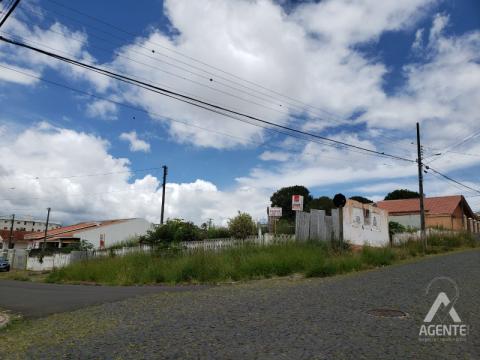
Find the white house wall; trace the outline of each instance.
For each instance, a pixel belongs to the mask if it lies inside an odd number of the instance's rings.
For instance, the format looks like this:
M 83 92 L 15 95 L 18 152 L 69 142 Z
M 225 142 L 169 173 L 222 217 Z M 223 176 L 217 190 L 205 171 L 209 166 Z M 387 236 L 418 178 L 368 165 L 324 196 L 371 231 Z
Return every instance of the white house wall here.
M 375 207 L 354 202 L 349 200 L 343 211 L 343 225 L 344 239 L 355 245 L 385 246 L 389 244 L 388 213 L 385 211 Z M 365 213 L 364 208 L 369 210 L 369 219 L 365 219 Z
M 410 214 L 408 215 L 390 215 L 389 217 L 390 221 L 393 221 L 398 223 L 408 228 L 411 228 L 420 229 L 420 215 L 418 214 Z
M 100 247 L 100 239 L 103 234 L 105 242 L 105 248 L 133 237 L 144 235 L 152 228 L 152 224 L 145 220 L 146 219 L 132 219 L 112 224 L 84 230 L 76 232 L 75 236 L 87 241 L 94 245 L 95 249 Z

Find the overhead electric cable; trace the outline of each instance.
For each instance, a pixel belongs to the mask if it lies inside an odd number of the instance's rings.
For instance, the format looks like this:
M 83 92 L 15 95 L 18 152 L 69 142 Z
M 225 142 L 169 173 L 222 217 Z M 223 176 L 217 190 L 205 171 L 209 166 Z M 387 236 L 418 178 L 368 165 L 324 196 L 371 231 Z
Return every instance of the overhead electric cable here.
M 15 9 L 19 3 L 21 1 L 19 0 L 15 0 L 15 1 L 8 11 L 7 12 L 3 18 L 3 19 L 0 20 L 0 28 L 6 21 Z
M 463 187 L 470 190 L 480 194 L 480 189 L 476 189 L 470 186 L 464 184 L 444 174 L 429 166 L 426 166 L 426 169 L 432 171 L 437 174 L 446 179 Z
M 127 104 L 126 103 L 104 97 L 74 88 L 70 86 L 46 79 L 37 75 L 32 74 L 0 64 L 0 67 L 37 79 L 46 83 L 97 99 L 109 102 L 116 105 L 121 106 L 127 109 L 133 110 L 144 113 L 150 116 L 162 117 L 160 114 Z M 209 132 L 210 132 L 240 140 L 246 144 L 254 142 L 253 143 L 259 146 L 285 151 L 284 147 L 268 144 L 266 142 L 254 141 L 251 139 L 235 136 L 230 134 L 199 126 L 184 121 L 173 119 L 168 119 L 174 122 L 177 122 L 186 126 Z M 328 159 L 339 160 L 348 163 L 358 163 L 354 160 L 350 161 L 347 159 L 337 157 L 321 155 L 317 153 L 304 152 L 302 154 L 317 156 Z M 315 141 L 302 137 L 298 137 L 298 139 L 303 140 L 309 143 L 318 143 Z M 357 153 L 364 156 L 373 156 L 373 154 L 366 153 L 358 151 L 354 151 Z M 321 145 L 333 145 L 317 142 Z M 391 164 L 382 164 L 386 166 L 394 166 Z M 73 176 L 76 177 L 81 177 L 86 175 Z M 146 169 L 140 169 L 136 171 L 141 171 Z M 30 179 L 35 179 L 35 177 L 31 177 Z M 273 130 L 268 128 L 265 130 Z M 136 170 L 132 170 L 133 173 Z
M 398 156 L 366 148 L 304 131 L 275 123 L 253 116 L 245 114 L 206 102 L 178 93 L 144 82 L 110 71 L 85 63 L 72 59 L 32 46 L 10 39 L 0 36 L 0 40 L 18 46 L 37 52 L 80 67 L 88 69 L 129 84 L 134 84 L 149 90 L 190 104 L 208 110 L 212 111 L 212 108 L 218 110 L 244 117 L 257 122 L 292 132 L 334 143 L 343 146 L 361 150 L 367 152 L 373 153 L 383 157 L 388 157 L 402 161 L 415 162 L 414 160 L 408 159 Z
M 327 121 L 334 121 L 342 125 L 349 124 L 349 122 L 338 115 L 318 107 L 309 104 L 280 93 L 276 92 L 256 83 L 252 82 L 220 69 L 203 62 L 198 62 L 203 65 L 224 73 L 256 86 L 257 86 L 273 93 L 285 97 L 282 101 L 273 96 L 257 90 L 228 78 L 219 76 L 219 75 L 188 63 L 171 56 L 163 54 L 145 46 L 144 45 L 136 44 L 137 47 L 143 48 L 149 52 L 166 57 L 190 67 L 216 77 L 214 78 L 202 76 L 204 78 L 222 84 L 222 83 L 215 79 L 218 78 L 234 83 L 250 91 L 244 91 L 242 90 L 224 83 L 223 85 L 232 89 L 236 90 L 253 97 L 260 98 L 250 93 L 253 91 L 263 96 L 267 96 L 274 100 L 277 105 L 282 106 L 282 104 L 278 104 L 278 102 L 285 102 L 285 98 L 298 102 L 303 106 L 288 104 L 291 106 L 297 107 L 297 113 L 305 113 L 305 107 L 315 108 L 326 114 L 336 117 L 338 119 L 330 118 L 324 118 L 316 114 L 312 113 L 313 115 Z M 124 31 L 119 27 L 87 14 L 55 1 L 50 1 L 68 10 L 69 10 L 115 29 L 122 32 L 126 33 L 131 36 L 137 37 L 137 35 Z M 154 57 L 143 54 L 134 50 L 130 49 L 136 53 L 154 60 L 169 64 L 171 66 L 179 67 L 177 65 L 162 61 Z M 117 39 L 124 41 L 125 39 L 102 29 L 96 28 L 97 30 Z M 175 53 L 182 54 L 177 51 L 151 41 L 146 41 L 160 47 L 163 47 Z M 72 18 L 60 12 L 59 14 L 76 22 L 82 24 L 78 19 Z M 393 141 L 400 141 L 397 139 L 383 134 L 382 137 L 387 138 Z M 401 146 L 404 151 L 410 155 L 412 149 Z M 271 104 L 271 100 L 263 98 L 263 100 Z M 388 143 L 378 138 L 377 141 L 384 143 Z M 278 109 L 270 108 L 270 110 L 278 111 Z M 192 72 L 184 68 L 182 69 L 186 71 Z M 99 38 L 97 37 L 99 36 L 93 35 L 91 36 Z M 109 41 L 104 39 L 100 38 L 104 41 Z M 231 96 L 236 96 L 232 94 L 228 94 Z M 198 76 L 202 75 L 196 74 Z

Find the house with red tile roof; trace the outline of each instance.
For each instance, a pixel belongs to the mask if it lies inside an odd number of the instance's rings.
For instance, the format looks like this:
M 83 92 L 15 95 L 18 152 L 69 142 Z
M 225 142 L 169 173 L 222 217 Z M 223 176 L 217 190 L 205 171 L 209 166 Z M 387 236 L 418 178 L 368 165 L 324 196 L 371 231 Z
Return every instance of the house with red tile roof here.
M 456 230 L 469 229 L 469 218 L 474 222 L 478 219 L 476 215 L 472 210 L 466 200 L 462 195 L 452 195 L 454 196 L 430 197 L 424 198 L 426 227 L 441 227 L 445 229 Z M 386 200 L 377 202 L 376 206 L 389 212 L 389 221 L 395 221 L 407 227 L 420 229 L 420 202 L 418 198 L 416 199 Z
M 25 239 L 25 235 L 33 233 L 30 231 L 26 231 L 14 230 L 10 237 L 10 230 L 0 230 L 0 249 L 26 249 L 29 245 L 29 241 Z
M 144 219 L 140 218 L 133 218 L 129 219 L 122 219 L 84 222 L 47 231 L 46 241 L 43 233 L 33 233 L 25 235 L 25 240 L 29 240 L 30 248 L 40 248 L 43 242 L 46 242 L 47 246 L 53 248 L 65 247 L 71 244 L 78 243 L 83 240 L 93 244 L 94 248 L 98 249 L 105 248 L 124 241 L 130 238 L 144 235 L 152 228 L 152 224 Z

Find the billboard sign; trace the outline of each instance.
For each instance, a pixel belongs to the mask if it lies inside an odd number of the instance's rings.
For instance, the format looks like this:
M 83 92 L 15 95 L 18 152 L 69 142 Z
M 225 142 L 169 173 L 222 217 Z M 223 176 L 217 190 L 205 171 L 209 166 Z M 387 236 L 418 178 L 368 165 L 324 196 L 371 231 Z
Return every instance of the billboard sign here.
M 300 195 L 292 195 L 292 210 L 295 211 L 303 211 L 303 203 L 304 197 Z
M 268 216 L 273 217 L 281 217 L 282 215 L 282 208 L 280 207 L 269 207 L 268 210 Z

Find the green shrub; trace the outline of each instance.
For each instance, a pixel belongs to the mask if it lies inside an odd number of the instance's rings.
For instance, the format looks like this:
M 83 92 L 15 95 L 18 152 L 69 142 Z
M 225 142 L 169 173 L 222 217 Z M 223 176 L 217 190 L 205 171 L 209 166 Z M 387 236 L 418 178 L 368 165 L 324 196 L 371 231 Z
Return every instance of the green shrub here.
M 165 224 L 158 226 L 154 229 L 149 231 L 146 235 L 140 238 L 140 242 L 152 245 L 158 245 L 162 243 L 180 242 L 187 241 L 197 241 L 205 238 L 205 233 L 201 229 L 191 222 L 188 222 L 181 219 L 168 219 Z
M 278 220 L 275 226 L 276 228 L 276 233 L 279 234 L 295 234 L 295 226 L 294 222 L 287 219 L 282 219 Z
M 229 229 L 225 227 L 220 227 L 212 226 L 206 230 L 206 238 L 209 239 L 228 238 L 230 238 L 231 235 Z
M 252 218 L 249 214 L 245 213 L 238 212 L 237 216 L 229 220 L 228 225 L 229 230 L 231 235 L 236 239 L 244 239 L 251 235 L 254 235 L 256 231 L 256 225 Z

